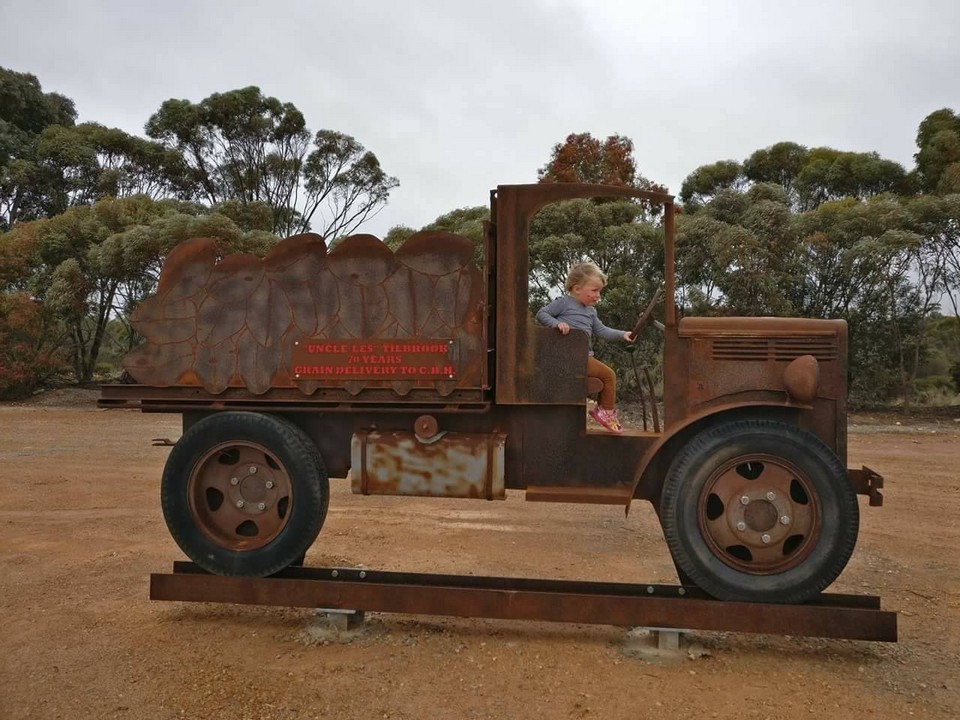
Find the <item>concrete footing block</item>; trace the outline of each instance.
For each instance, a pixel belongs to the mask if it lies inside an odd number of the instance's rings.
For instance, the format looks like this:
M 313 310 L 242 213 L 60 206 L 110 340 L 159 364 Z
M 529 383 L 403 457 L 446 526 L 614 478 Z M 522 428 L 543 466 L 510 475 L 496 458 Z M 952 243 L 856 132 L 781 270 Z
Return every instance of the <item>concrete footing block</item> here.
M 362 624 L 364 620 L 364 611 L 355 610 L 319 608 L 316 611 L 318 615 L 325 617 L 329 625 L 336 630 L 343 632 L 354 630 Z

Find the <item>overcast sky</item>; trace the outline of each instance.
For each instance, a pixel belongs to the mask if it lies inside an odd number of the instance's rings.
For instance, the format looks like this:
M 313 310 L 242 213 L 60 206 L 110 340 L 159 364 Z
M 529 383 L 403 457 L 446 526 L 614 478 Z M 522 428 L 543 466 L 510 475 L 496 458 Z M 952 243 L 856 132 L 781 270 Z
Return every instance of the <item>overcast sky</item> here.
M 742 160 L 755 150 L 783 140 L 855 151 L 874 151 L 911 169 L 917 125 L 928 113 L 945 106 L 960 111 L 960 3 L 956 0 L 808 0 L 804 2 L 711 0 L 561 0 L 461 2 L 457 0 L 215 1 L 0 0 L 0 66 L 37 75 L 44 89 L 73 98 L 81 121 L 94 121 L 142 135 L 145 122 L 169 97 L 200 101 L 210 94 L 252 85 L 301 109 L 311 130 L 329 128 L 355 136 L 400 183 L 386 208 L 364 228 L 381 236 L 394 224 L 421 227 L 451 209 L 488 203 L 488 190 L 499 184 L 533 182 L 554 146 L 572 132 L 589 132 L 600 138 L 616 133 L 632 138 L 640 172 L 678 194 L 683 178 L 698 166 L 724 159 Z

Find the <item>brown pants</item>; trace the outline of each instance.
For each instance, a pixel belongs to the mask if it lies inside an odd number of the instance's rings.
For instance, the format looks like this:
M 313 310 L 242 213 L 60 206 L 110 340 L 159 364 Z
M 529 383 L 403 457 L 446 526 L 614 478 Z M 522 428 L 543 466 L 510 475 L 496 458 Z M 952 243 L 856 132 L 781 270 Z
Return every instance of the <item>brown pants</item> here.
M 588 357 L 587 372 L 587 377 L 595 377 L 601 380 L 603 387 L 599 395 L 598 404 L 606 410 L 611 410 L 615 409 L 616 401 L 616 376 L 614 371 L 610 367 L 591 356 Z

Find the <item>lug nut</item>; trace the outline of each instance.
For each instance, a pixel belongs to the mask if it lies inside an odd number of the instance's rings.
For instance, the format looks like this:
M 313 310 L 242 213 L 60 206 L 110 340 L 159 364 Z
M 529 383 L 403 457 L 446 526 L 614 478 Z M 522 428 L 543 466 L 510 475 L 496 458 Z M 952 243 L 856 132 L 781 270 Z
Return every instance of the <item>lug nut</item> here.
M 243 508 L 245 504 L 243 500 L 242 499 L 236 501 L 236 507 L 241 508 Z
M 253 465 L 252 464 L 249 468 L 249 473 L 252 474 L 256 474 L 257 472 L 257 467 Z
M 767 492 L 766 497 L 768 501 L 772 501 L 775 500 L 776 496 L 774 492 L 770 491 L 771 492 Z
M 266 481 L 265 486 L 267 489 L 271 489 L 275 486 L 274 485 L 273 481 L 267 480 L 269 481 Z
M 761 537 L 762 542 L 766 544 L 770 542 L 771 539 L 769 534 L 763 534 Z
M 740 497 L 740 501 L 742 505 L 746 505 L 749 504 L 750 500 L 748 496 L 744 495 Z
M 239 482 L 238 478 L 234 477 L 230 477 L 230 483 L 232 486 L 236 486 Z
M 790 517 L 786 515 L 784 515 L 780 517 L 780 523 L 784 525 L 788 525 L 790 522 Z
M 261 502 L 259 503 L 258 504 L 258 509 L 262 511 L 263 510 L 264 510 L 266 506 L 265 503 Z
M 746 530 L 746 526 L 745 522 L 741 521 L 739 522 L 738 522 L 736 526 L 738 531 L 742 532 Z

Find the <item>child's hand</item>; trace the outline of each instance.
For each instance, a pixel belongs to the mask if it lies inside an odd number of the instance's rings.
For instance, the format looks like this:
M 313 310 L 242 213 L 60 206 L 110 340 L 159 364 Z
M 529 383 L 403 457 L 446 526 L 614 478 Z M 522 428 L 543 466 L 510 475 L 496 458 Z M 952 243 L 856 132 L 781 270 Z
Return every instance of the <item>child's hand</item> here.
M 634 342 L 635 339 L 633 333 L 629 331 L 625 331 L 623 337 L 626 342 L 630 343 Z
M 557 327 L 562 335 L 567 335 L 570 330 L 570 326 L 564 322 L 560 322 Z

